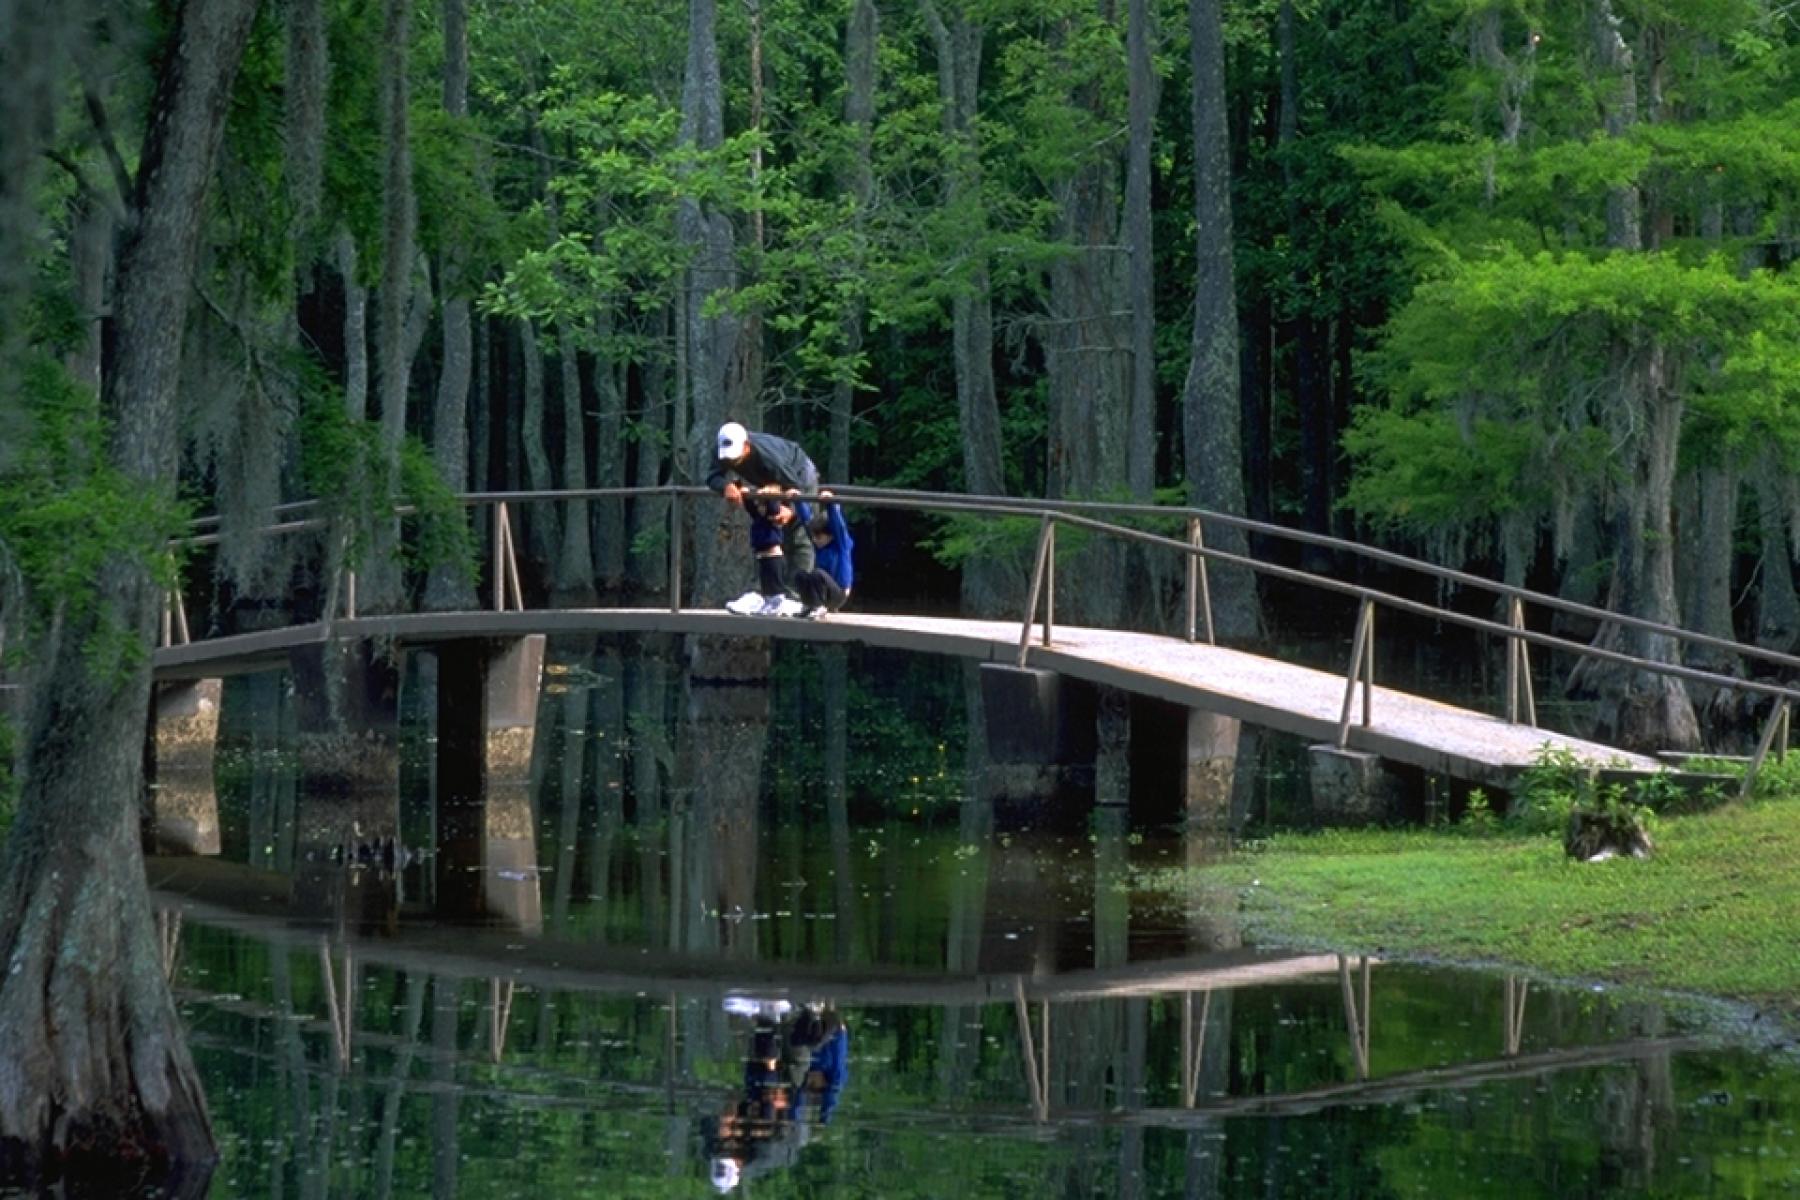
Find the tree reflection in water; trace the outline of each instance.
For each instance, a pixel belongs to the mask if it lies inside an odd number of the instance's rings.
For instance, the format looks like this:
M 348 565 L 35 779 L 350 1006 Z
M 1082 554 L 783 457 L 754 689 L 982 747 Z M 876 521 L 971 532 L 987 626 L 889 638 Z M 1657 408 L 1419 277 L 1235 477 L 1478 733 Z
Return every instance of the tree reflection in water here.
M 1581 992 L 1493 976 L 1371 964 L 1263 952 L 1241 945 L 1233 895 L 1201 895 L 1176 908 L 1155 905 L 1135 887 L 1138 867 L 1197 863 L 1215 851 L 1203 841 L 1144 826 L 1118 805 L 1067 833 L 1006 826 L 980 798 L 922 801 L 910 791 L 956 742 L 940 728 L 910 742 L 859 650 L 777 656 L 768 682 L 699 682 L 624 645 L 578 655 L 538 717 L 537 764 L 507 825 L 530 834 L 531 863 L 546 865 L 541 926 L 500 902 L 469 919 L 430 885 L 467 853 L 492 864 L 493 846 L 439 839 L 430 854 L 394 866 L 307 864 L 308 829 L 370 828 L 397 807 L 399 829 L 432 829 L 431 794 L 351 800 L 302 794 L 285 819 L 279 772 L 221 772 L 222 856 L 152 861 L 173 974 L 227 1153 L 218 1184 L 226 1194 L 304 1196 L 692 1193 L 723 1156 L 796 1196 L 1087 1193 L 1145 1196 L 1467 1194 L 1488 1174 L 1516 1195 L 1679 1193 L 1705 1185 L 1697 1161 L 1735 1181 L 1781 1178 L 1739 1146 L 1775 1146 L 1800 1115 L 1800 1072 L 1781 1060 L 1696 1045 L 1678 1016 Z M 804 1111 L 783 1045 L 775 1078 L 752 1076 L 760 1031 L 722 1005 L 729 994 L 830 1002 L 854 1030 L 854 1078 L 825 1138 L 785 1115 Z M 227 711 L 226 734 L 253 724 Z

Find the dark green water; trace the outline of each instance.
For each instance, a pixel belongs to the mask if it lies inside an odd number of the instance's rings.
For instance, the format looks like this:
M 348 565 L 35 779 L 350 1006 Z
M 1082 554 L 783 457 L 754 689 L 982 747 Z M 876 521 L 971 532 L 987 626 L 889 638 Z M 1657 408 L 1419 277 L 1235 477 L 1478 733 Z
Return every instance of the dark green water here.
M 1774 1196 L 1800 1193 L 1800 1058 L 1723 1038 L 1696 1009 L 1473 972 L 1267 953 L 1238 944 L 1229 894 L 1174 907 L 1133 890 L 1133 869 L 1200 860 L 1214 848 L 1115 807 L 1067 832 L 1037 830 L 968 799 L 961 667 L 932 660 L 778 647 L 770 686 L 687 689 L 679 660 L 631 643 L 553 647 L 528 794 L 498 815 L 483 879 L 498 916 L 470 925 L 439 916 L 429 728 L 414 722 L 398 798 L 370 801 L 359 830 L 392 822 L 408 862 L 346 866 L 319 849 L 318 828 L 342 828 L 342 803 L 298 794 L 282 733 L 280 682 L 235 682 L 229 690 L 218 783 L 223 862 L 153 862 L 178 992 L 224 1154 L 210 1194 L 260 1197 L 712 1196 L 715 1171 L 742 1176 L 735 1194 L 850 1197 L 1172 1196 Z M 730 1010 L 749 996 L 832 1008 L 849 1032 L 849 1070 L 830 1117 L 769 1120 L 750 1154 L 717 1133 L 744 1098 L 753 1020 Z M 1275 748 L 1242 808 L 1280 809 L 1292 757 Z M 430 712 L 430 669 L 407 675 L 405 707 Z

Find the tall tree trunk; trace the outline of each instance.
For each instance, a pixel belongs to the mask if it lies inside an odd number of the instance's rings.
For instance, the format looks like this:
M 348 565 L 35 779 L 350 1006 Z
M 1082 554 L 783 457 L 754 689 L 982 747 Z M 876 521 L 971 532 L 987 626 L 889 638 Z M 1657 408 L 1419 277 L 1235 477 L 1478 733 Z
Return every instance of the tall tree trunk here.
M 330 68 L 327 22 L 323 0 L 290 0 L 286 7 L 287 27 L 287 61 L 284 82 L 284 144 L 293 229 L 302 249 L 295 259 L 303 271 L 318 250 L 312 245 L 320 210 Z
M 1052 189 L 1058 203 L 1057 238 L 1071 249 L 1050 266 L 1049 316 L 1044 343 L 1049 412 L 1048 492 L 1053 496 L 1089 499 L 1119 495 L 1130 486 L 1127 471 L 1132 368 L 1127 328 L 1117 315 L 1126 304 L 1131 265 L 1116 252 L 1120 223 L 1117 150 L 1105 148 L 1093 152 Z M 1070 563 L 1074 577 L 1127 579 L 1125 544 L 1110 538 L 1093 539 Z M 1122 588 L 1078 589 L 1066 599 L 1070 619 L 1108 626 L 1116 623 L 1127 597 Z M 1104 122 L 1103 98 L 1095 87 L 1083 87 L 1069 102 Z
M 596 404 L 595 453 L 593 481 L 596 487 L 625 486 L 627 457 L 623 446 L 624 424 L 624 369 L 603 352 L 594 359 L 592 378 Z M 595 570 L 602 590 L 615 594 L 623 585 L 626 573 L 626 541 L 625 504 L 622 498 L 603 498 L 592 503 Z M 603 347 L 613 333 L 613 315 L 605 310 L 598 317 L 598 333 Z
M 871 155 L 879 18 L 874 0 L 854 0 L 845 35 L 846 94 L 843 118 L 855 133 L 855 151 L 843 174 L 843 185 L 855 202 L 854 222 L 860 235 L 873 192 Z M 840 380 L 834 384 L 825 479 L 847 484 L 850 478 L 850 442 L 855 389 L 848 380 Z M 861 352 L 863 344 L 863 305 L 860 299 L 850 302 L 841 322 L 845 356 L 853 358 Z
M 473 349 L 473 333 L 462 250 L 454 245 L 445 250 L 438 269 L 442 298 L 442 363 L 433 415 L 433 457 L 439 473 L 449 488 L 460 492 L 469 486 L 470 467 L 467 428 Z M 466 119 L 469 71 L 466 0 L 443 0 L 443 25 L 445 44 L 443 103 L 446 113 L 455 125 Z M 433 609 L 470 609 L 476 606 L 473 584 L 457 563 L 438 563 L 431 566 L 424 597 L 425 607 Z
M 407 327 L 413 288 L 416 214 L 412 184 L 408 76 L 411 0 L 386 0 L 379 88 L 380 117 L 384 155 L 382 272 L 377 296 L 375 374 L 380 410 L 380 484 L 375 493 L 392 501 L 396 496 L 400 448 L 406 429 L 410 358 Z M 398 556 L 399 520 L 379 511 L 365 514 L 370 522 L 368 558 L 363 567 L 362 607 L 371 612 L 395 611 L 403 602 L 404 581 Z
M 545 445 L 545 396 L 544 357 L 535 326 L 528 317 L 519 325 L 524 363 L 521 413 L 519 421 L 527 491 L 549 491 L 555 486 Z M 548 570 L 554 560 L 554 547 L 558 544 L 556 513 L 552 504 L 537 503 L 528 506 L 529 511 L 524 515 L 529 552 L 541 572 Z
M 355 239 L 347 228 L 341 228 L 336 237 L 336 258 L 344 292 L 344 309 L 343 330 L 345 366 L 344 396 L 347 415 L 354 422 L 365 421 L 367 414 L 368 380 L 367 291 L 358 280 L 358 254 Z
M 940 15 L 934 0 L 918 0 L 935 45 L 945 147 L 945 207 L 959 215 L 968 230 L 962 242 L 972 260 L 952 301 L 953 352 L 963 446 L 964 487 L 973 494 L 1000 495 L 1005 493 L 999 413 L 993 370 L 993 329 L 990 280 L 981 194 L 980 150 L 974 128 L 979 92 L 979 71 L 983 30 L 966 12 L 955 12 L 949 25 Z M 1017 589 L 1011 585 L 1007 566 L 987 555 L 965 562 L 962 575 L 962 605 L 965 615 L 991 615 L 1003 611 Z
M 1130 0 L 1127 20 L 1128 104 L 1128 139 L 1125 208 L 1126 241 L 1129 248 L 1129 287 L 1131 380 L 1127 466 L 1130 494 L 1136 502 L 1149 502 L 1154 493 L 1157 401 L 1155 351 L 1154 267 L 1151 166 L 1159 88 L 1152 55 L 1154 37 L 1148 0 Z
M 1227 129 L 1219 0 L 1189 0 L 1193 89 L 1196 289 L 1190 364 L 1183 391 L 1185 473 L 1192 502 L 1208 510 L 1240 515 L 1244 512 L 1237 333 L 1230 188 L 1230 155 Z M 1245 639 L 1256 636 L 1259 620 L 1254 578 L 1241 567 L 1210 571 L 1215 630 L 1222 638 Z M 1240 530 L 1218 527 L 1205 531 L 1210 546 L 1236 554 L 1247 554 L 1246 540 Z
M 1315 290 L 1304 263 L 1298 258 L 1307 242 L 1303 225 L 1303 206 L 1297 169 L 1299 96 L 1296 14 L 1293 0 L 1282 0 L 1278 13 L 1280 84 L 1278 152 L 1282 165 L 1288 219 L 1293 291 L 1282 325 L 1283 338 L 1292 351 L 1291 381 L 1299 440 L 1302 527 L 1316 533 L 1330 533 L 1330 459 L 1336 448 L 1324 330 L 1311 308 Z M 1304 552 L 1309 569 L 1326 571 L 1331 563 L 1325 551 L 1309 549 Z
M 1684 400 L 1663 346 L 1654 336 L 1642 335 L 1615 344 L 1610 359 L 1612 385 L 1604 414 L 1625 465 L 1607 522 L 1614 557 L 1609 602 L 1611 611 L 1670 625 L 1680 624 L 1675 586 L 1671 510 Z M 1584 660 L 1570 676 L 1571 691 L 1596 697 L 1596 734 L 1628 749 L 1694 749 L 1700 742 L 1698 723 L 1687 690 L 1679 679 L 1595 660 Z M 1595 0 L 1592 12 L 1607 135 L 1621 137 L 1639 120 L 1634 58 L 1609 0 Z M 1634 185 L 1610 189 L 1606 203 L 1608 246 L 1615 253 L 1642 252 L 1639 191 Z M 1666 663 L 1679 663 L 1680 645 L 1671 637 L 1607 623 L 1597 633 L 1594 644 Z
M 642 406 L 637 420 L 635 484 L 640 487 L 654 486 L 664 481 L 664 465 L 670 460 L 672 448 L 680 447 L 670 428 L 674 398 L 671 390 L 670 363 L 659 353 L 652 356 L 642 367 L 641 386 Z M 657 544 L 668 531 L 668 501 L 641 497 L 629 507 L 631 546 L 650 544 L 656 548 L 632 555 L 628 573 L 637 596 L 650 596 L 667 587 L 668 548 Z M 659 346 L 668 344 L 674 324 L 671 306 L 664 306 L 656 315 L 655 339 Z M 679 478 L 671 471 L 668 480 Z
M 1267 293 L 1258 295 L 1247 307 L 1240 320 L 1240 401 L 1243 474 L 1246 488 L 1246 511 L 1252 519 L 1267 523 L 1272 517 L 1271 481 L 1273 461 L 1270 392 L 1273 366 L 1273 324 L 1272 307 Z
M 152 689 L 147 652 L 126 657 L 110 675 L 90 672 L 89 638 L 104 628 L 122 629 L 145 650 L 151 643 L 161 593 L 147 566 L 162 548 L 159 541 L 110 556 L 99 569 L 94 610 L 57 620 L 47 634 L 32 693 L 21 805 L 0 860 L 0 959 L 11 965 L 0 981 L 0 1169 L 30 1180 L 61 1169 L 104 1177 L 118 1163 L 209 1164 L 216 1159 L 209 1118 L 162 968 L 142 863 L 138 827 L 144 734 Z M 236 73 L 257 7 L 254 0 L 191 0 L 179 9 L 155 93 L 136 186 L 136 223 L 121 249 L 115 304 L 115 354 L 104 397 L 112 423 L 108 459 L 151 500 L 173 500 L 178 462 L 176 401 L 189 293 L 199 258 L 204 203 Z
M 707 313 L 707 300 L 718 294 L 731 292 L 737 285 L 732 225 L 727 215 L 692 195 L 682 195 L 677 207 L 677 236 L 693 257 L 685 276 L 683 306 L 686 322 L 686 379 L 690 396 L 691 444 L 675 450 L 690 457 L 702 477 L 713 453 L 713 433 L 728 417 L 728 387 L 738 334 L 737 318 L 725 312 Z M 688 48 L 682 95 L 681 143 L 701 152 L 716 150 L 723 143 L 723 95 L 716 35 L 716 0 L 690 0 Z M 717 603 L 739 590 L 749 573 L 743 526 L 727 504 L 687 504 L 694 526 L 692 602 L 703 605 Z
M 1729 464 L 1712 463 L 1695 470 L 1695 503 L 1682 508 L 1693 515 L 1678 533 L 1678 546 L 1685 550 L 1682 577 L 1689 581 L 1688 598 L 1684 608 L 1689 628 L 1721 639 L 1734 640 L 1732 574 L 1739 483 L 1737 473 Z M 1688 649 L 1685 661 L 1706 670 L 1736 673 L 1742 666 L 1736 655 L 1729 652 L 1696 647 Z
M 1761 550 L 1761 568 L 1758 591 L 1756 642 L 1760 647 L 1791 653 L 1800 637 L 1800 596 L 1796 595 L 1787 527 L 1788 515 L 1782 488 L 1782 470 L 1768 455 L 1757 464 L 1755 478 Z
M 562 540 L 554 571 L 556 603 L 563 606 L 592 606 L 595 600 L 593 562 L 587 501 L 578 499 L 565 502 L 562 524 Z M 563 459 L 562 487 L 572 491 L 587 488 L 586 437 L 578 352 L 572 332 L 566 324 L 559 329 L 559 357 L 563 419 L 562 439 Z
M 760 302 L 752 302 L 744 313 L 734 345 L 735 353 L 727 380 L 727 408 L 752 427 L 760 427 L 763 421 L 762 389 L 766 370 L 765 319 Z M 758 133 L 762 130 L 764 105 L 762 0 L 742 0 L 749 16 L 749 132 Z M 759 207 L 749 214 L 750 247 L 748 257 L 753 278 L 760 273 L 765 242 L 764 216 Z M 752 143 L 749 181 L 753 189 L 760 187 L 763 163 L 761 145 Z

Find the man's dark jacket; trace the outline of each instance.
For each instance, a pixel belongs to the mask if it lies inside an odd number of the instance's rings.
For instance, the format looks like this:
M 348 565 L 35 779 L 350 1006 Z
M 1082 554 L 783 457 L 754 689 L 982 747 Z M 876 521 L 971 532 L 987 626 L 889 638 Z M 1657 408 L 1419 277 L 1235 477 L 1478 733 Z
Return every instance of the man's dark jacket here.
M 817 467 L 799 445 L 775 435 L 752 431 L 749 435 L 749 452 L 741 462 L 732 463 L 714 458 L 706 480 L 708 488 L 721 493 L 727 481 L 734 478 L 757 489 L 771 484 L 813 493 L 820 486 Z

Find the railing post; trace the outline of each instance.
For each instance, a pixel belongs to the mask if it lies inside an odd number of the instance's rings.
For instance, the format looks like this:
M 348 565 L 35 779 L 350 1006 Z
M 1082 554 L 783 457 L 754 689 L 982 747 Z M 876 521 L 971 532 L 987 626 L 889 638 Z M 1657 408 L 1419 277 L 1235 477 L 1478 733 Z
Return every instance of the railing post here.
M 1045 557 L 1046 565 L 1044 604 L 1044 616 L 1042 630 L 1042 644 L 1047 647 L 1051 644 L 1054 618 L 1056 574 L 1055 555 L 1055 526 L 1053 521 L 1047 527 L 1047 545 Z
M 495 504 L 492 523 L 492 608 L 497 611 L 504 611 L 507 581 L 504 549 L 506 504 L 503 500 Z
M 1356 628 L 1336 744 L 1340 750 L 1346 747 L 1357 685 L 1360 679 L 1364 684 L 1363 725 L 1370 725 L 1370 692 L 1373 680 L 1372 664 L 1373 616 L 1373 600 L 1364 598 Z M 1365 655 L 1370 661 L 1365 671 Z
M 1508 724 L 1518 724 L 1522 708 L 1525 722 L 1532 728 L 1537 727 L 1533 686 L 1531 681 L 1528 644 L 1522 637 L 1508 637 L 1506 713 Z M 1511 627 L 1522 632 L 1525 628 L 1523 604 L 1519 597 L 1513 596 L 1510 603 L 1509 623 Z
M 681 491 L 671 488 L 669 534 L 670 541 L 669 560 L 669 612 L 678 614 L 681 610 L 682 574 L 683 561 L 682 550 L 683 538 L 682 499 Z
M 345 620 L 355 620 L 357 608 L 357 579 L 355 570 L 351 569 L 345 572 L 344 615 Z
M 1739 799 L 1746 799 L 1751 793 L 1758 773 L 1779 733 L 1785 743 L 1785 734 L 1789 719 L 1787 700 L 1778 700 L 1765 724 L 1751 760 L 1746 768 L 1739 792 Z
M 159 646 L 164 647 L 172 646 L 172 613 L 168 594 L 165 593 L 160 615 Z
M 1213 636 L 1213 595 L 1206 571 L 1206 556 L 1200 552 L 1206 550 L 1206 537 L 1201 532 L 1201 518 L 1191 515 L 1188 519 L 1188 545 L 1192 545 L 1193 551 L 1188 552 L 1188 641 L 1196 640 L 1200 618 L 1206 620 L 1206 644 L 1213 647 L 1220 643 Z M 1199 620 L 1195 614 L 1195 608 L 1199 608 Z
M 170 596 L 174 619 L 173 633 L 179 640 L 178 644 L 185 645 L 190 643 L 191 636 L 185 610 L 185 604 L 179 582 L 176 587 L 170 591 Z
M 1030 639 L 1031 629 L 1039 598 L 1045 579 L 1048 559 L 1053 548 L 1053 515 L 1046 512 L 1042 519 L 1032 578 L 1023 619 L 1017 655 L 1016 665 L 1021 668 L 1025 667 Z M 1046 625 L 1045 643 L 1048 644 L 1048 625 Z
M 1362 725 L 1366 728 L 1372 724 L 1372 695 L 1374 684 L 1375 607 L 1373 600 L 1366 600 L 1368 631 L 1363 658 Z

